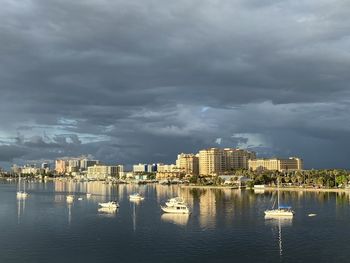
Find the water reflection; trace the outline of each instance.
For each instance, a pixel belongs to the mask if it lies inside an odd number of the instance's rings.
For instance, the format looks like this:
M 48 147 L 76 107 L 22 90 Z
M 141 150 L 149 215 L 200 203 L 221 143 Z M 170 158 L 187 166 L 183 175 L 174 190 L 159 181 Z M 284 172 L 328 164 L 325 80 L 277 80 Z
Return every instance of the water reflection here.
M 187 225 L 189 218 L 189 214 L 170 214 L 164 213 L 163 215 L 162 213 L 161 219 L 162 221 L 175 224 L 178 225 L 183 226 Z
M 266 215 L 265 218 L 265 224 L 267 225 L 276 227 L 277 226 L 292 226 L 293 221 L 293 217 L 291 216 L 281 216 L 277 217 L 271 216 Z
M 109 217 L 113 217 L 115 216 L 117 212 L 117 208 L 107 207 L 109 208 L 105 207 L 101 207 L 103 208 L 98 208 L 98 213 L 102 216 Z
M 285 227 L 291 226 L 293 221 L 293 217 L 290 216 L 282 217 L 265 216 L 265 220 L 266 224 L 271 226 L 272 228 L 272 230 L 276 230 L 278 231 L 277 236 L 279 252 L 279 256 L 281 257 L 283 256 L 283 252 L 282 233 L 282 226 Z
M 17 199 L 17 221 L 19 225 L 20 223 L 21 217 L 24 213 L 25 212 L 25 208 L 26 198 L 22 198 L 20 197 L 18 198 Z
M 71 211 L 72 209 L 72 203 L 67 203 L 68 211 L 68 225 L 71 225 L 72 215 Z
M 254 189 L 254 193 L 257 194 L 264 194 L 265 192 L 265 190 L 263 189 Z
M 131 202 L 133 206 L 132 218 L 133 224 L 133 230 L 135 233 L 136 229 L 136 206 L 139 202 L 138 201 L 140 200 L 135 201 L 137 202 Z

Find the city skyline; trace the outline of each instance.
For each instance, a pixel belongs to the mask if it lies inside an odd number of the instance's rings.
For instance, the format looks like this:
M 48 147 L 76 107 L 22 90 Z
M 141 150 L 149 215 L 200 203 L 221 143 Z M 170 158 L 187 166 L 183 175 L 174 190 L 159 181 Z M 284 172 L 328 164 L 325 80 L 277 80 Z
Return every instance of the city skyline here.
M 246 0 L 226 2 L 205 1 L 180 1 L 172 3 L 161 1 L 146 2 L 139 0 L 131 1 L 32 1 L 16 2 L 4 0 L 0 12 L 0 60 L 0 91 L 0 167 L 8 168 L 12 163 L 24 164 L 29 161 L 53 160 L 62 156 L 75 156 L 89 154 L 108 163 L 117 162 L 126 164 L 159 162 L 171 163 L 179 152 L 192 152 L 211 147 L 234 147 L 255 151 L 259 157 L 284 156 L 299 156 L 305 160 L 305 168 L 350 168 L 347 157 L 350 146 L 347 136 L 350 129 L 348 118 L 350 92 L 347 86 L 349 77 L 346 71 L 350 64 L 347 51 L 348 41 L 346 28 L 349 3 L 342 1 L 282 1 L 264 1 Z

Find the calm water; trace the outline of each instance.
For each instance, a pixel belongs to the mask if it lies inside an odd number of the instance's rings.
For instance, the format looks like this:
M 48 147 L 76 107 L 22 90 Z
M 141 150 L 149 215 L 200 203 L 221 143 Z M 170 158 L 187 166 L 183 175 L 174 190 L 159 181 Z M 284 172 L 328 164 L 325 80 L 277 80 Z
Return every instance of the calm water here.
M 294 220 L 264 220 L 263 211 L 271 206 L 277 195 L 268 192 L 261 193 L 245 190 L 217 190 L 181 189 L 176 186 L 149 185 L 143 186 L 129 185 L 111 186 L 100 183 L 71 183 L 65 182 L 27 183 L 26 189 L 31 195 L 25 200 L 16 200 L 17 183 L 2 181 L 0 185 L 0 262 L 167 262 L 315 262 L 350 262 L 350 256 L 350 200 L 348 195 L 331 193 L 306 193 L 300 192 L 280 193 L 284 202 L 292 205 L 296 212 Z M 189 204 L 193 212 L 190 216 L 162 214 L 159 206 L 169 198 L 180 194 Z M 98 210 L 98 202 L 112 200 L 119 200 L 120 208 L 116 213 L 106 213 Z M 136 191 L 142 193 L 146 199 L 138 203 L 131 203 L 128 199 L 128 195 Z M 65 198 L 68 193 L 83 197 L 82 201 L 75 200 L 72 205 L 68 205 Z M 91 199 L 86 199 L 85 192 L 93 193 Z M 316 213 L 317 217 L 307 217 L 308 213 Z

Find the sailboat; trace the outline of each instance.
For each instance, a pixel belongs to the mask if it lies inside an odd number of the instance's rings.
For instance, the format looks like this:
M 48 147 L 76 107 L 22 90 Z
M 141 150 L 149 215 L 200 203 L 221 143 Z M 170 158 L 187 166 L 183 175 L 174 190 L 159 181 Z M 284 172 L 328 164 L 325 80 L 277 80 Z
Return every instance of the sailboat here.
M 19 175 L 18 190 L 16 195 L 18 199 L 19 198 L 27 198 L 29 194 L 25 191 L 25 183 L 24 186 L 23 191 L 21 191 L 21 177 L 19 173 Z
M 295 213 L 290 206 L 282 206 L 280 205 L 279 190 L 279 181 L 277 178 L 277 187 L 278 191 L 277 204 L 277 209 L 273 209 L 273 208 L 269 210 L 265 210 L 265 216 L 268 217 L 293 217 L 294 213 Z

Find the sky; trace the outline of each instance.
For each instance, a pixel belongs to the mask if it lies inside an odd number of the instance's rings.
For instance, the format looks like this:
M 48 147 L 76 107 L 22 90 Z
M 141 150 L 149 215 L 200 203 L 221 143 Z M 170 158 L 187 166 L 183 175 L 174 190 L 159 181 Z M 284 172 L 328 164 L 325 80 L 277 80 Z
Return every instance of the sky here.
M 304 159 L 305 168 L 350 168 L 348 159 L 350 146 L 349 134 L 350 78 L 350 1 L 335 0 L 149 0 L 0 0 L 0 166 L 8 167 L 13 163 L 20 164 L 45 161 L 67 156 L 87 155 L 110 164 L 156 163 L 174 163 L 178 152 L 195 153 L 207 147 L 235 147 L 257 151 L 258 157 L 280 157 L 299 156 Z

